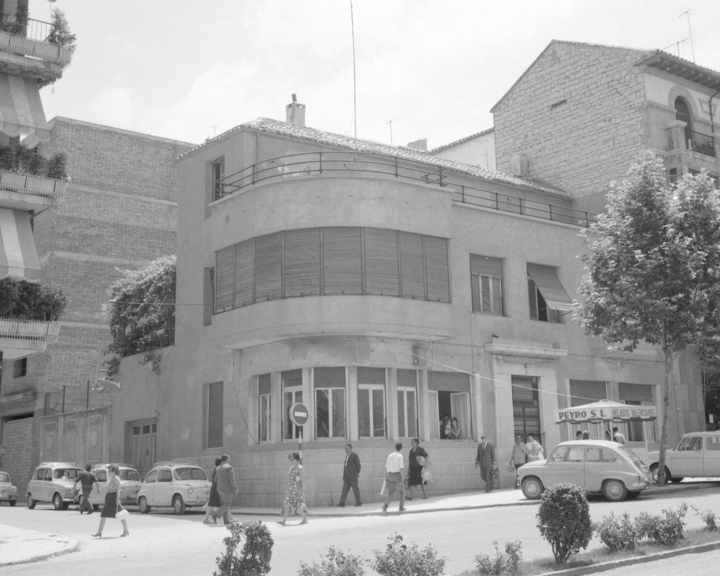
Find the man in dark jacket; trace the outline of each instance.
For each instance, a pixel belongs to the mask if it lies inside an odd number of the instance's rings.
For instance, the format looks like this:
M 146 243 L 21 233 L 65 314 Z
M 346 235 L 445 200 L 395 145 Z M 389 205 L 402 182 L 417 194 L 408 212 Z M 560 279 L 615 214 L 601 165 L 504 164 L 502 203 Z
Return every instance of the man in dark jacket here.
M 486 435 L 483 433 L 481 437 L 481 442 L 478 447 L 475 465 L 476 468 L 480 468 L 482 480 L 485 482 L 485 492 L 491 492 L 493 488 L 492 483 L 492 478 L 493 470 L 496 466 L 494 446 L 488 441 Z
M 362 506 L 358 483 L 359 475 L 361 468 L 360 460 L 358 455 L 352 451 L 352 445 L 348 443 L 345 447 L 346 456 L 345 458 L 343 476 L 343 487 L 340 499 L 339 506 L 343 508 L 351 486 L 353 491 L 355 502 L 355 507 Z
M 89 515 L 93 512 L 93 505 L 90 499 L 90 496 L 92 489 L 94 483 L 99 494 L 99 486 L 95 475 L 91 473 L 91 467 L 88 463 L 85 468 L 86 471 L 80 474 L 75 484 L 80 483 L 82 491 L 82 499 L 80 505 L 80 513 L 81 515 L 86 508 Z
M 225 525 L 231 524 L 234 520 L 230 512 L 233 496 L 238 493 L 238 488 L 236 482 L 233 468 L 229 463 L 229 455 L 223 454 L 221 457 L 221 463 L 217 470 L 216 476 L 217 490 L 220 496 L 221 506 L 213 516 L 214 520 L 222 517 Z

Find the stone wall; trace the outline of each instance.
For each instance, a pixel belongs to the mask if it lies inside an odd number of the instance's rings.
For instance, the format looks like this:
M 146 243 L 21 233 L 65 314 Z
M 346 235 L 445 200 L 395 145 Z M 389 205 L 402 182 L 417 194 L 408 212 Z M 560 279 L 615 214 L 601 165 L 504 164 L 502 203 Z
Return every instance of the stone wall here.
M 24 501 L 25 491 L 34 467 L 33 452 L 27 440 L 33 438 L 34 417 L 30 417 L 4 422 L 2 428 L 2 442 L 6 452 L 0 459 L 0 469 L 10 474 L 13 483 L 18 489 L 18 500 Z

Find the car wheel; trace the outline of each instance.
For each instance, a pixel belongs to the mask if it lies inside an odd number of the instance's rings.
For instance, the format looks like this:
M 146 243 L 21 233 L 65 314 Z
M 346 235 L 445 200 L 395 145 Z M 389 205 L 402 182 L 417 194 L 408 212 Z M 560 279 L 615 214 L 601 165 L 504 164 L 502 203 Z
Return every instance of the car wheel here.
M 669 474 L 667 474 L 667 480 L 672 483 L 680 483 L 685 478 L 683 477 L 677 477 L 669 476 Z
M 623 482 L 616 480 L 607 480 L 603 487 L 603 492 L 607 500 L 613 502 L 619 502 L 625 500 L 628 492 Z
M 146 514 L 150 512 L 150 507 L 147 503 L 147 501 L 145 497 L 141 497 L 138 502 L 139 509 L 142 514 Z
M 12 501 L 11 502 L 10 500 L 9 505 L 12 507 L 16 506 L 17 501 L 15 500 Z
M 181 496 L 177 494 L 173 499 L 173 508 L 176 515 L 184 515 L 186 510 L 186 506 Z
M 544 487 L 542 483 L 538 478 L 534 477 L 525 477 L 522 482 L 522 491 L 526 498 L 532 500 L 539 499 L 544 491 Z
M 55 510 L 62 510 L 63 508 L 63 503 L 62 498 L 59 493 L 55 493 L 52 500 L 52 503 Z
M 28 494 L 27 499 L 27 505 L 28 509 L 32 509 L 31 510 L 35 508 L 37 501 L 35 500 L 31 497 L 31 494 Z

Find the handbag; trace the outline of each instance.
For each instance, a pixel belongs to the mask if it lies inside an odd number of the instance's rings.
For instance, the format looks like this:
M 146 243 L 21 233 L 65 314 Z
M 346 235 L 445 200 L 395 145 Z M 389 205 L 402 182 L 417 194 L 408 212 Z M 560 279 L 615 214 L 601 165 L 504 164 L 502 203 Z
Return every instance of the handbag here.
M 120 518 L 124 518 L 128 516 L 129 516 L 129 512 L 126 509 L 122 508 L 116 513 L 116 517 Z
M 387 482 L 388 481 L 384 480 L 381 488 L 380 495 L 385 496 L 387 495 Z

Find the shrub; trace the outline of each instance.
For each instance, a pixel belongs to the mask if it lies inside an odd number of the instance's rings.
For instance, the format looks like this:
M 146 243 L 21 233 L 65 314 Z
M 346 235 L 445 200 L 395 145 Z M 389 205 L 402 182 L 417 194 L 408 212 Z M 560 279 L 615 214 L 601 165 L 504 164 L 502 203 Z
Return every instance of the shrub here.
M 602 521 L 594 525 L 594 529 L 603 543 L 605 544 L 609 551 L 614 552 L 621 550 L 633 550 L 639 538 L 636 530 L 628 514 L 623 514 L 621 518 L 616 518 L 612 512 L 609 516 L 604 517 Z
M 580 488 L 572 484 L 566 483 L 555 485 L 547 489 L 543 494 L 537 516 L 540 533 L 551 545 L 555 559 L 557 564 L 564 564 L 570 555 L 578 553 L 582 549 L 587 548 L 593 533 L 593 527 L 589 513 L 589 508 L 586 497 Z
M 10 317 L 25 320 L 56 321 L 63 313 L 67 302 L 66 298 L 60 289 L 56 289 L 40 284 L 7 278 L 0 280 L 0 317 Z
M 320 565 L 313 562 L 312 566 L 302 562 L 298 572 L 298 576 L 363 576 L 365 573 L 364 565 L 366 561 L 362 558 L 342 551 L 332 546 L 328 550 Z
M 522 558 L 521 547 L 522 545 L 520 541 L 508 542 L 505 546 L 505 554 L 500 552 L 497 541 L 492 541 L 496 552 L 494 557 L 484 554 L 475 556 L 476 563 L 479 574 L 483 575 L 496 576 L 511 574 L 517 574 Z
M 684 530 L 685 526 L 684 517 L 687 512 L 688 508 L 687 504 L 681 503 L 676 510 L 661 510 L 665 517 L 651 515 L 644 512 L 639 515 L 635 522 L 635 528 L 639 538 L 648 537 L 666 546 L 673 546 L 680 540 L 684 539 Z
M 691 505 L 690 507 L 694 510 L 694 512 L 705 522 L 707 531 L 717 531 L 718 527 L 716 521 L 716 515 L 713 511 L 709 510 L 701 511 L 695 505 Z
M 413 543 L 409 546 L 403 543 L 403 537 L 397 534 L 393 537 L 388 537 L 391 542 L 384 551 L 374 550 L 375 559 L 370 566 L 382 576 L 440 576 L 443 572 L 446 558 L 438 558 L 436 550 L 430 545 L 421 550 Z
M 270 571 L 270 561 L 272 554 L 272 547 L 274 543 L 269 530 L 261 521 L 251 521 L 240 524 L 233 522 L 226 527 L 232 534 L 222 540 L 226 546 L 225 554 L 216 558 L 218 570 L 214 572 L 212 576 L 243 576 L 249 573 L 264 575 Z M 238 557 L 237 547 L 244 538 L 245 542 Z

